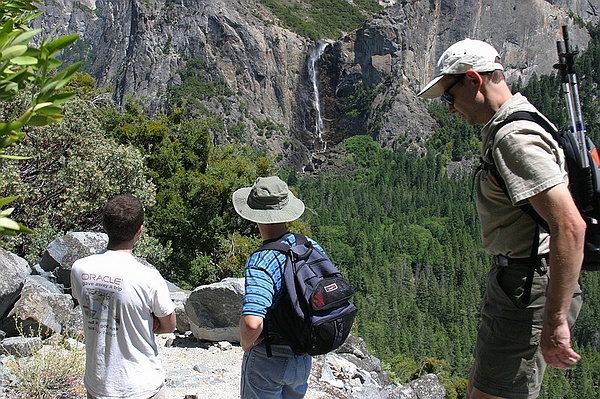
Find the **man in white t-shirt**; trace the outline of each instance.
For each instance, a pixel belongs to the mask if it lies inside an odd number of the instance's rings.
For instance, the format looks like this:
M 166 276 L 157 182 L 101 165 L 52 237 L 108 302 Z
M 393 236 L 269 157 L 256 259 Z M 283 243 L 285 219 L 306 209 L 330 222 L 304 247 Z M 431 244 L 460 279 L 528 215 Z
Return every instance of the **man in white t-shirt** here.
M 134 195 L 124 194 L 112 198 L 103 209 L 103 226 L 109 237 L 107 249 L 99 253 L 78 260 L 74 263 L 71 273 L 72 295 L 80 303 L 83 313 L 86 348 L 86 363 L 84 383 L 86 387 L 88 399 L 126 398 L 133 399 L 165 399 L 163 386 L 165 375 L 158 353 L 154 334 L 173 332 L 176 325 L 175 306 L 170 297 L 167 284 L 158 271 L 139 262 L 131 253 L 143 230 L 144 210 L 140 201 Z

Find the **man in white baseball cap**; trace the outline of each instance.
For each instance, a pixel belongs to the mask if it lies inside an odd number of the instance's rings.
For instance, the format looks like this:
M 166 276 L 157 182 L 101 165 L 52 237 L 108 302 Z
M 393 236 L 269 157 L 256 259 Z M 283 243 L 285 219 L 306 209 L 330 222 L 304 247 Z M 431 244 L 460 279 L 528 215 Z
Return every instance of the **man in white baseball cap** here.
M 563 151 L 542 125 L 550 122 L 520 93 L 513 95 L 505 79 L 498 52 L 484 41 L 465 39 L 451 46 L 441 55 L 435 69 L 435 76 L 417 95 L 426 98 L 440 97 L 447 104 L 449 112 L 458 114 L 471 124 L 482 124 L 482 160 L 487 167 L 480 169 L 475 178 L 476 200 L 484 249 L 493 259 L 481 310 L 482 319 L 477 338 L 474 362 L 469 380 L 467 397 L 471 399 L 508 398 L 533 398 L 538 397 L 546 366 L 566 369 L 581 358 L 571 347 L 571 328 L 577 317 L 582 303 L 578 279 L 583 257 L 585 225 L 569 191 Z M 551 236 L 519 207 L 528 203 L 548 223 Z M 524 120 L 521 112 L 516 120 L 506 120 L 517 111 L 525 111 L 532 119 Z
M 447 49 L 439 59 L 435 69 L 435 76 L 417 95 L 426 98 L 436 98 L 442 96 L 444 91 L 441 85 L 438 84 L 445 75 L 460 75 L 465 74 L 469 69 L 478 72 L 490 72 L 496 70 L 504 71 L 503 67 L 499 62 L 500 57 L 495 48 L 484 42 L 467 38 L 454 44 Z

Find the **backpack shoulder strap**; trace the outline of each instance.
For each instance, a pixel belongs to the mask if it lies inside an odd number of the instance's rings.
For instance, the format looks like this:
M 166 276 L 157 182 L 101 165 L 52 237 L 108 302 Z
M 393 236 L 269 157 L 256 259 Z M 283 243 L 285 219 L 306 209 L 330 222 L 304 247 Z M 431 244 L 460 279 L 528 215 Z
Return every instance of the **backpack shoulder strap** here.
M 272 250 L 280 252 L 286 255 L 286 264 L 287 264 L 292 247 L 288 244 L 281 241 L 291 233 L 286 233 L 280 240 L 269 242 L 264 244 L 255 251 L 255 253 L 260 251 L 267 250 Z M 266 351 L 267 357 L 272 357 L 272 346 L 273 337 L 269 334 L 269 330 L 268 326 L 271 315 L 268 309 L 264 320 L 265 326 L 262 333 Z M 281 271 L 282 278 L 285 269 Z
M 530 254 L 530 264 L 528 268 L 528 272 L 526 277 L 523 295 L 523 302 L 529 303 L 531 292 L 535 268 L 535 264 L 538 253 L 539 241 L 539 227 L 541 226 L 545 231 L 549 232 L 549 226 L 545 219 L 541 217 L 529 202 L 520 206 L 521 210 L 533 219 L 536 223 L 536 227 L 534 233 L 534 238 Z M 496 132 L 501 128 L 507 124 L 517 120 L 524 120 L 536 123 L 550 133 L 554 139 L 560 143 L 557 130 L 545 119 L 540 115 L 534 112 L 526 111 L 517 111 L 509 116 L 497 126 Z M 507 197 L 509 197 L 508 191 L 504 180 L 493 162 L 493 156 L 490 162 L 485 162 L 482 158 L 480 167 L 490 172 Z
M 499 124 L 496 131 L 505 125 L 509 123 L 517 120 L 521 120 L 530 121 L 536 123 L 549 133 L 556 139 L 557 130 L 543 117 L 539 114 L 535 112 L 531 111 L 517 111 L 508 116 L 506 119 Z
M 287 233 L 277 241 L 272 241 L 264 244 L 255 251 L 256 252 L 264 250 L 275 250 L 283 253 L 287 253 L 290 249 L 292 247 L 288 244 L 281 241 L 286 237 L 287 237 L 292 233 Z
M 556 140 L 558 139 L 557 135 L 558 133 L 549 122 L 540 115 L 534 112 L 528 111 L 517 111 L 510 115 L 503 121 L 498 126 L 496 130 L 497 131 L 507 124 L 519 120 L 524 120 L 536 123 L 549 133 L 551 133 L 553 138 Z M 487 162 L 480 158 L 480 165 L 477 169 L 482 169 L 490 172 L 507 197 L 510 197 L 504 180 L 494 164 L 492 156 L 492 162 Z M 531 204 L 527 203 L 519 206 L 520 208 L 545 230 L 549 231 L 548 223 L 535 210 Z

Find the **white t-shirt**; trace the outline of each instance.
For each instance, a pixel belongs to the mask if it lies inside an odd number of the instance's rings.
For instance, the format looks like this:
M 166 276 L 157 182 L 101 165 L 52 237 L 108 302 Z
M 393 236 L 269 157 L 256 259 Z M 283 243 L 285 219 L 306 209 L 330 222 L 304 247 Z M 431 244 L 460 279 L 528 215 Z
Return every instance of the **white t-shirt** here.
M 153 314 L 158 317 L 166 317 L 174 311 L 175 306 L 170 297 L 167 284 L 158 271 L 142 264 L 129 253 L 108 250 L 76 261 L 73 265 L 71 273 L 72 295 L 82 305 L 86 346 L 86 366 L 84 382 L 89 393 L 99 399 L 116 398 L 146 399 L 154 395 L 164 383 L 165 375 L 158 353 L 153 332 Z

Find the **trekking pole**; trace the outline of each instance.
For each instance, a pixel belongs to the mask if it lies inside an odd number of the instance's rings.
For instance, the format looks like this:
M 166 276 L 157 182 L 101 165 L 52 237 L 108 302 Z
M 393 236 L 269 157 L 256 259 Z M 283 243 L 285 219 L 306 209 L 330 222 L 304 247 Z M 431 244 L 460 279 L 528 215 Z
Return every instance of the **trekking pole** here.
M 565 60 L 566 70 L 570 87 L 570 91 L 573 102 L 575 127 L 574 135 L 576 134 L 579 153 L 580 155 L 580 165 L 584 168 L 589 167 L 589 161 L 587 157 L 587 152 L 585 136 L 585 127 L 584 127 L 582 111 L 579 96 L 577 79 L 574 66 L 574 57 L 577 53 L 577 51 L 571 51 L 569 43 L 569 38 L 567 28 L 564 24 L 562 27 L 562 32 L 564 43 L 564 53 L 561 54 Z
M 561 77 L 561 84 L 563 91 L 564 96 L 567 107 L 568 116 L 570 124 L 570 132 L 572 135 L 576 135 L 577 128 L 572 94 L 570 89 L 570 85 L 568 75 L 566 70 L 567 68 L 565 59 L 564 55 L 565 51 L 563 42 L 559 40 L 556 44 L 557 46 L 557 51 L 559 58 L 559 62 L 553 65 L 554 68 L 559 70 Z

